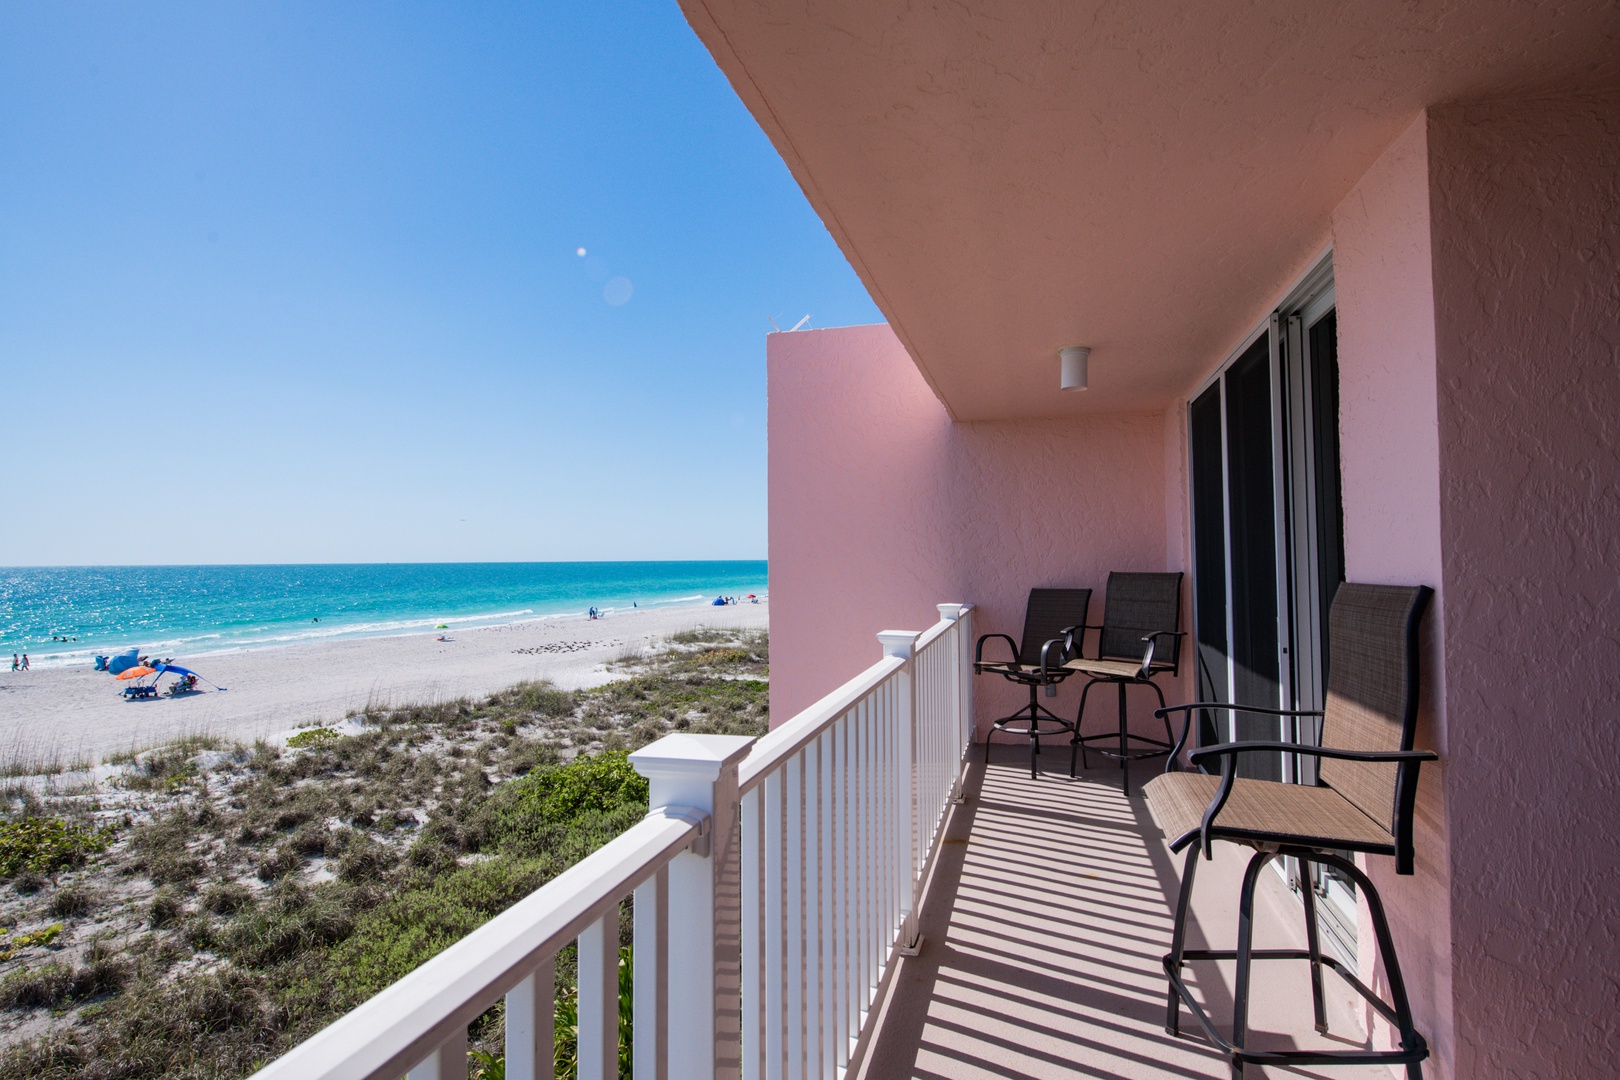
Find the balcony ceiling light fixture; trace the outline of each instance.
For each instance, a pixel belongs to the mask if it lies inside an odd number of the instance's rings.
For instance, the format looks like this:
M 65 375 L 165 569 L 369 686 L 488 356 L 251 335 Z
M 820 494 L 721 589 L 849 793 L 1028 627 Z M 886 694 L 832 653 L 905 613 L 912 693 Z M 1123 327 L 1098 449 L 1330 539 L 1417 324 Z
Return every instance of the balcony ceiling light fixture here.
M 1070 346 L 1059 349 L 1060 365 L 1060 389 L 1064 391 L 1085 391 L 1088 386 L 1088 362 L 1091 348 L 1081 346 Z

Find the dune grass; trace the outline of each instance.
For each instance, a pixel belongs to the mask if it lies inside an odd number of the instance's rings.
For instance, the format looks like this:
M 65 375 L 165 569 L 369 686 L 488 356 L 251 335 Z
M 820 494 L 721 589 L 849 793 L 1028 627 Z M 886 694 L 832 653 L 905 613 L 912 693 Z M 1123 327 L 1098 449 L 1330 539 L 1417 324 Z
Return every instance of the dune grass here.
M 767 721 L 766 642 L 720 633 L 670 643 L 606 686 L 579 693 L 532 681 L 483 698 L 386 707 L 374 702 L 355 716 L 356 734 L 311 727 L 283 746 L 230 747 L 199 737 L 130 754 L 100 791 L 71 798 L 41 798 L 23 791 L 6 800 L 0 827 L 34 839 L 11 876 L 0 873 L 0 924 L 11 929 L 14 954 L 0 968 L 0 1076 L 45 1080 L 91 1075 L 118 1080 L 173 1080 L 244 1076 L 432 956 L 631 825 L 646 811 L 646 783 L 627 765 L 626 752 L 675 730 L 762 734 Z M 497 1075 L 504 1017 L 498 1005 L 474 1024 L 471 1035 L 489 1076 Z M 573 1054 L 570 1027 L 572 949 L 559 956 L 559 1068 Z M 44 1034 L 7 1035 L 24 1026 Z

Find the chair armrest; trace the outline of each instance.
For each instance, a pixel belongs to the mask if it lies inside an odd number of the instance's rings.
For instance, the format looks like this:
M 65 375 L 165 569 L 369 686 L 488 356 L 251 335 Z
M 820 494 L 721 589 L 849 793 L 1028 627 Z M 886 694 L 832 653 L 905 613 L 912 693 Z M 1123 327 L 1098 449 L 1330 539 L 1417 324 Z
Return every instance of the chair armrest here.
M 1084 658 L 1084 636 L 1086 631 L 1090 629 L 1101 629 L 1087 624 L 1078 624 L 1071 626 L 1065 627 L 1060 631 L 1066 643 L 1066 651 L 1070 659 Z
M 1232 756 L 1246 752 L 1271 751 L 1302 754 L 1319 757 L 1377 763 L 1417 762 L 1438 760 L 1438 755 L 1432 751 L 1423 750 L 1401 751 L 1360 751 L 1279 741 L 1257 740 L 1219 744 L 1193 751 L 1189 758 L 1196 764 L 1210 758 Z
M 1062 637 L 1051 639 L 1043 643 L 1041 654 L 1041 674 L 1043 682 L 1051 682 L 1053 669 L 1050 664 L 1050 653 L 1054 645 L 1061 646 L 1061 657 L 1056 670 L 1065 676 L 1067 672 L 1063 670 L 1062 665 L 1067 659 L 1072 647 L 1072 638 L 1066 634 Z
M 1166 718 L 1175 712 L 1184 712 L 1184 716 L 1181 731 L 1166 762 L 1166 773 L 1175 771 L 1180 756 L 1189 736 L 1191 719 L 1194 710 L 1215 709 L 1283 716 L 1307 716 L 1322 717 L 1322 711 L 1304 710 L 1283 710 L 1261 707 L 1254 707 L 1218 702 L 1197 702 L 1157 709 L 1154 713 L 1156 718 Z
M 1415 792 L 1416 773 L 1423 761 L 1439 760 L 1434 751 L 1354 751 L 1276 741 L 1242 741 L 1215 745 L 1193 752 L 1190 756 L 1195 765 L 1210 757 L 1219 757 L 1221 761 L 1221 777 L 1219 787 L 1205 811 L 1200 827 L 1200 843 L 1206 859 L 1212 859 L 1212 829 L 1217 816 L 1230 796 L 1236 778 L 1235 765 L 1239 754 L 1250 751 L 1276 751 L 1347 760 L 1396 763 L 1400 768 L 1401 775 L 1411 774 L 1401 786 L 1409 792 Z M 1403 868 L 1398 858 L 1397 872 L 1411 873 L 1410 867 Z
M 993 639 L 999 639 L 1007 642 L 1013 657 L 1011 662 L 1016 665 L 1018 661 L 1017 643 L 1008 635 L 991 633 L 980 636 L 975 647 L 974 663 L 977 665 L 983 662 L 982 656 L 984 648 L 986 642 Z
M 1184 711 L 1211 709 L 1258 713 L 1282 716 L 1311 716 L 1320 717 L 1324 714 L 1319 710 L 1288 710 L 1242 705 L 1223 702 L 1197 702 L 1165 707 L 1154 711 L 1155 718 L 1162 718 L 1174 713 Z
M 1141 669 L 1141 677 L 1145 679 L 1149 676 L 1158 638 L 1166 636 L 1177 638 L 1185 636 L 1185 632 L 1175 631 L 1157 631 L 1143 636 L 1140 640 L 1146 644 Z

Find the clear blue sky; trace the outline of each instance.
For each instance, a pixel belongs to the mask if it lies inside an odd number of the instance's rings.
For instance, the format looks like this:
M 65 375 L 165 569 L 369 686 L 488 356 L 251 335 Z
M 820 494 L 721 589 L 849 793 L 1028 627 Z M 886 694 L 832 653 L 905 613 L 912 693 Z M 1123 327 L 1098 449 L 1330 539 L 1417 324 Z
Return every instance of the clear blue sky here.
M 0 21 L 0 565 L 37 564 L 765 557 L 765 317 L 820 326 L 881 321 L 880 315 L 770 146 L 671 1 L 616 3 L 6 3 Z

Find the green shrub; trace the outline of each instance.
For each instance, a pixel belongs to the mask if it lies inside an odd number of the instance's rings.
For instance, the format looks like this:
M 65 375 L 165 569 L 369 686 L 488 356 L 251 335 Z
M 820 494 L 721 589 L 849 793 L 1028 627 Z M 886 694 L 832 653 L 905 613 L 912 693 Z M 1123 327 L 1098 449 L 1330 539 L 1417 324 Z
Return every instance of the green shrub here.
M 17 822 L 0 824 L 0 879 L 11 878 L 23 873 L 50 874 L 69 867 L 82 865 L 90 854 L 104 852 L 111 840 L 111 829 L 90 829 L 55 818 L 32 817 Z
M 380 991 L 537 888 L 555 872 L 548 860 L 496 858 L 452 871 L 424 888 L 409 890 L 362 917 L 348 938 L 333 952 L 334 965 L 347 989 L 356 1000 Z
M 539 857 L 568 866 L 631 826 L 646 813 L 647 782 L 632 770 L 622 750 L 579 758 L 570 763 L 543 767 L 496 788 L 480 805 L 467 829 L 480 838 L 480 848 L 518 857 Z
M 559 989 L 554 1028 L 554 1057 L 556 1076 L 573 1076 L 578 1071 L 577 1048 L 578 1029 L 577 1008 L 577 985 L 566 985 Z M 633 949 L 628 946 L 620 946 L 617 976 L 619 1031 L 618 1060 L 618 1076 L 623 1080 L 631 1080 L 633 1073 Z
M 649 783 L 632 768 L 624 751 L 610 751 L 574 760 L 568 763 L 540 768 L 499 788 L 490 802 L 500 802 L 503 816 L 522 815 L 551 824 L 568 825 L 588 816 L 610 813 L 629 806 L 646 810 Z
M 289 738 L 286 745 L 291 749 L 320 746 L 336 742 L 344 737 L 334 729 L 325 726 L 311 728 L 300 732 Z
M 39 930 L 12 936 L 6 928 L 0 928 L 0 961 L 12 959 L 20 949 L 32 947 L 52 945 L 64 930 L 63 925 L 58 923 L 50 925 Z

